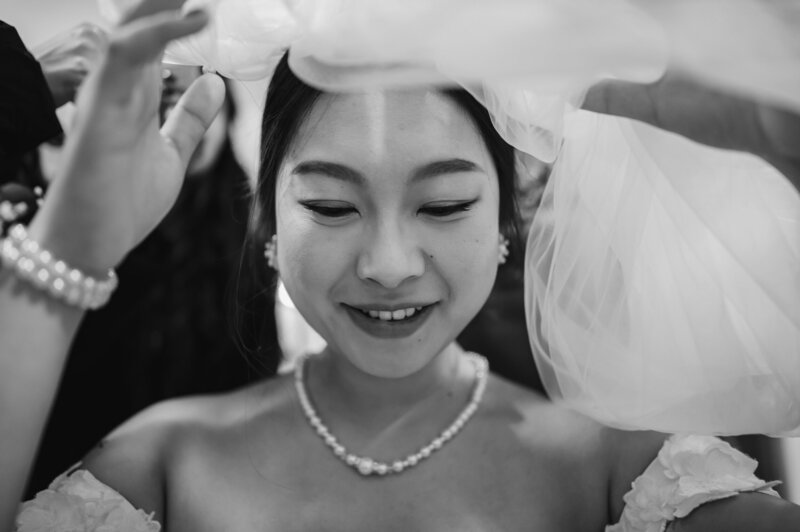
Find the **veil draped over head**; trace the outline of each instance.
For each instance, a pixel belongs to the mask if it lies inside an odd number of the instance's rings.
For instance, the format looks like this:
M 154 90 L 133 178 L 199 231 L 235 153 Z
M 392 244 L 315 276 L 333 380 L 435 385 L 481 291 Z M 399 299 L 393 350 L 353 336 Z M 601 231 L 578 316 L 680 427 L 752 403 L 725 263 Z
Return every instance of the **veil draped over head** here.
M 212 25 L 201 33 L 171 45 L 165 60 L 205 66 L 239 81 L 265 78 L 287 47 L 293 72 L 310 84 L 332 92 L 425 84 L 462 85 L 485 104 L 502 136 L 519 150 L 554 166 L 529 236 L 526 255 L 526 302 L 530 336 L 537 364 L 549 395 L 606 424 L 627 429 L 734 434 L 800 435 L 800 196 L 782 175 L 757 157 L 706 147 L 635 121 L 592 113 L 579 109 L 588 88 L 603 78 L 652 83 L 669 68 L 686 71 L 716 87 L 800 113 L 800 0 L 187 0 L 185 9 L 203 6 L 212 14 Z M 104 13 L 113 21 L 138 0 L 99 0 Z

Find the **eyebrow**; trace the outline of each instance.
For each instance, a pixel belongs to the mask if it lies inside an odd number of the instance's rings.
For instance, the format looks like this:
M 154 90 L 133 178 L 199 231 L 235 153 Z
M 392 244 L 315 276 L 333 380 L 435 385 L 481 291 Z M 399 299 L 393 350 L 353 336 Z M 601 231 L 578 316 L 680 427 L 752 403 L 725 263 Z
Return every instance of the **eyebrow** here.
M 476 172 L 485 172 L 482 168 L 474 162 L 458 158 L 437 161 L 427 164 L 417 169 L 412 176 L 412 181 L 417 181 L 448 174 Z
M 356 170 L 342 164 L 318 160 L 300 162 L 291 172 L 295 175 L 322 175 L 357 184 L 363 184 L 365 180 L 364 176 Z M 486 173 L 484 169 L 474 162 L 458 158 L 453 158 L 426 164 L 416 169 L 412 174 L 411 181 L 413 182 L 444 175 L 460 173 L 477 172 Z
M 291 172 L 295 175 L 322 175 L 349 182 L 360 184 L 365 181 L 364 176 L 357 171 L 347 166 L 331 162 L 315 160 L 300 162 Z

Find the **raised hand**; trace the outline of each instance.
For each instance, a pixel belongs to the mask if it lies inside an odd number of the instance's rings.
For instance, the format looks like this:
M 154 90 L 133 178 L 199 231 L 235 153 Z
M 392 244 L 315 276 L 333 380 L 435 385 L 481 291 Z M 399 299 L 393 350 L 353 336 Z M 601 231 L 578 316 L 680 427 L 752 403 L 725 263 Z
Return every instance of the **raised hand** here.
M 33 49 L 33 53 L 40 65 L 57 108 L 74 99 L 77 90 L 87 75 L 99 60 L 108 43 L 107 33 L 101 28 L 91 23 L 83 23 Z
M 592 111 L 632 118 L 681 135 L 704 144 L 725 149 L 744 151 L 758 155 L 783 172 L 800 191 L 800 114 L 715 89 L 680 72 L 669 72 L 656 83 L 646 85 L 617 81 L 606 81 L 592 87 L 584 101 L 584 108 Z
M 115 265 L 157 225 L 173 204 L 182 184 L 186 167 L 196 146 L 222 104 L 224 97 L 224 85 L 218 76 L 203 76 L 187 91 L 159 132 L 158 113 L 160 90 L 160 59 L 167 42 L 198 31 L 207 23 L 207 15 L 201 11 L 182 15 L 178 10 L 183 1 L 145 0 L 110 36 L 108 46 L 97 67 L 87 78 L 79 94 L 73 130 L 67 140 L 61 172 L 50 188 L 47 199 L 31 225 L 29 234 L 57 257 L 90 272 L 100 272 Z

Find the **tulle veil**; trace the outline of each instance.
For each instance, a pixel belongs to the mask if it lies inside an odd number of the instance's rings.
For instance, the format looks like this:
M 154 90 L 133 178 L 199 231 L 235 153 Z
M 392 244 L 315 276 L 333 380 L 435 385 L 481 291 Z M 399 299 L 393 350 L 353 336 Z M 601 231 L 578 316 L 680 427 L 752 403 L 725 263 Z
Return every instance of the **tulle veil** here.
M 554 166 L 529 234 L 525 260 L 528 325 L 536 361 L 549 395 L 606 424 L 620 428 L 722 434 L 800 435 L 800 195 L 780 173 L 755 156 L 706 147 L 635 121 L 591 113 L 580 108 L 587 89 L 602 78 L 651 83 L 669 68 L 687 72 L 721 89 L 800 112 L 800 0 L 188 0 L 184 8 L 205 7 L 214 17 L 208 30 L 170 46 L 167 61 L 205 66 L 240 81 L 264 78 L 288 46 L 294 72 L 312 85 L 336 91 L 429 84 L 458 84 L 470 90 L 490 111 L 497 129 L 518 150 Z M 101 9 L 110 20 L 118 20 L 135 0 L 100 0 Z

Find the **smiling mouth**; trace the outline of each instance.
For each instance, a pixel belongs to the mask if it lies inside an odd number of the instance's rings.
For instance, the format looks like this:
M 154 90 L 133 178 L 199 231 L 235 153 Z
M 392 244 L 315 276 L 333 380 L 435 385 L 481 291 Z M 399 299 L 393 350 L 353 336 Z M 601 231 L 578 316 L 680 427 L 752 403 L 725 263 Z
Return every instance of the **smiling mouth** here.
M 408 336 L 416 332 L 427 320 L 431 314 L 431 310 L 437 303 L 428 305 L 414 306 L 397 309 L 366 309 L 342 304 L 353 321 L 360 329 L 374 336 L 384 338 L 399 338 Z
M 350 307 L 366 316 L 375 320 L 387 322 L 402 321 L 413 318 L 416 315 L 432 305 L 427 305 L 428 306 L 411 307 L 393 310 L 368 310 L 355 307 Z

